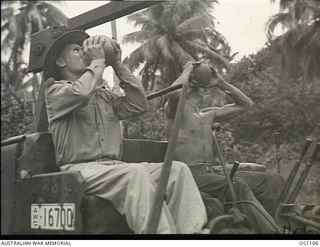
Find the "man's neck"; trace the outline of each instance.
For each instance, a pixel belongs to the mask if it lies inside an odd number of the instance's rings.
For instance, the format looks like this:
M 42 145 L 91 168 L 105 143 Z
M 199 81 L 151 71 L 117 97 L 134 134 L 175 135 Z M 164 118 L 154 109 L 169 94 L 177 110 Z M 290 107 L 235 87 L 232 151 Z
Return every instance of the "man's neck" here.
M 66 80 L 71 81 L 77 81 L 82 75 L 82 73 L 73 73 L 69 71 L 67 71 L 63 74 L 63 78 Z

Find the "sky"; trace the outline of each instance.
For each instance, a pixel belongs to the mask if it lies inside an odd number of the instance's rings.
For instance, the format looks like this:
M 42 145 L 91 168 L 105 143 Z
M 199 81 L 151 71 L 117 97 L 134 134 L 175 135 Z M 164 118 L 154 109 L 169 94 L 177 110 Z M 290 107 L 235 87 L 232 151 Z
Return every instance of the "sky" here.
M 225 36 L 231 47 L 231 54 L 238 52 L 233 61 L 238 61 L 244 56 L 255 53 L 263 47 L 267 40 L 265 30 L 265 25 L 269 17 L 270 17 L 278 12 L 278 1 L 272 5 L 270 0 L 219 0 L 219 4 L 215 4 L 213 12 L 211 13 L 215 18 L 216 29 Z M 63 1 L 55 5 L 65 13 L 68 18 L 74 17 L 92 9 L 108 3 L 110 1 Z M 124 35 L 134 31 L 138 31 L 140 29 L 134 27 L 132 23 L 128 22 L 126 17 L 117 19 L 117 39 L 121 46 L 122 50 L 122 57 L 124 58 L 137 48 L 140 44 L 122 44 L 122 38 Z M 99 35 L 103 34 L 111 37 L 111 23 L 106 23 L 85 31 L 90 35 Z M 113 86 L 112 80 L 110 80 L 110 76 L 112 76 L 112 70 L 109 66 L 105 71 L 103 76 L 108 82 L 109 86 Z
M 272 4 L 270 0 L 220 0 L 212 14 L 216 19 L 216 29 L 225 36 L 231 47 L 232 53 L 239 52 L 235 59 L 238 60 L 243 56 L 255 53 L 263 47 L 267 41 L 265 29 L 266 22 L 270 17 L 278 12 L 278 3 Z
M 265 25 L 269 17 L 277 13 L 278 11 L 278 1 L 272 5 L 270 0 L 220 0 L 218 5 L 216 3 L 212 14 L 216 19 L 216 29 L 225 36 L 231 47 L 232 53 L 239 52 L 239 53 L 235 58 L 236 61 L 241 59 L 243 56 L 255 53 L 264 46 L 267 40 L 265 30 Z M 108 3 L 108 1 L 64 1 L 59 7 L 69 18 L 73 17 L 89 10 Z M 132 23 L 126 22 L 126 16 L 117 20 L 118 40 L 120 42 L 123 52 L 123 57 L 129 55 L 139 45 L 126 45 L 121 42 L 123 35 L 139 29 L 133 27 Z M 111 28 L 109 23 L 87 30 L 90 35 L 101 34 L 105 34 L 111 37 Z
M 214 5 L 214 11 L 210 14 L 214 15 L 216 28 L 227 40 L 231 48 L 231 54 L 238 52 L 233 61 L 237 62 L 243 57 L 254 53 L 263 48 L 267 40 L 265 29 L 265 25 L 268 19 L 279 11 L 278 0 L 273 5 L 270 0 L 219 0 L 219 3 Z M 53 1 L 49 2 L 63 11 L 68 18 L 74 17 L 90 10 L 106 4 L 111 1 Z M 130 22 L 128 22 L 126 17 L 117 19 L 117 37 L 122 49 L 122 58 L 126 57 L 140 45 L 138 44 L 124 44 L 122 41 L 123 36 L 131 32 L 140 30 Z M 111 23 L 106 23 L 85 31 L 90 35 L 99 35 L 103 34 L 111 37 Z M 113 72 L 109 66 L 104 73 L 103 78 L 107 80 L 110 87 L 114 84 L 111 79 Z M 26 48 L 24 55 L 28 61 L 30 51 Z M 276 30 L 277 34 L 282 30 Z M 138 70 L 134 72 L 137 74 Z

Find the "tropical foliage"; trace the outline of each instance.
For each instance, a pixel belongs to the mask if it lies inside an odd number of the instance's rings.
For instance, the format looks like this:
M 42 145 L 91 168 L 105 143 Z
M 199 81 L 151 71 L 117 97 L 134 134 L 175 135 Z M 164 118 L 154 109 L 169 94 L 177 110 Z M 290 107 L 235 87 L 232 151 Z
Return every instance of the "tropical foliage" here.
M 276 41 L 256 54 L 243 58 L 238 62 L 230 65 L 230 70 L 225 79 L 247 94 L 255 103 L 253 109 L 240 115 L 229 122 L 221 123 L 223 127 L 218 136 L 219 140 L 222 145 L 227 161 L 251 162 L 266 165 L 269 169 L 276 171 L 275 141 L 274 132 L 279 131 L 281 143 L 280 153 L 282 168 L 282 175 L 286 178 L 299 155 L 306 137 L 312 133 L 318 122 L 320 115 L 318 108 L 320 104 L 319 98 L 312 92 L 314 89 L 303 83 L 302 71 L 297 78 L 283 78 L 281 66 L 281 55 L 275 51 Z M 148 112 L 129 124 L 129 137 L 145 139 L 165 140 L 163 106 L 165 102 L 164 98 L 151 105 Z M 304 203 L 314 203 L 316 199 L 316 194 L 319 190 L 317 184 L 316 168 L 313 167 L 307 180 L 297 200 Z M 230 102 L 230 98 L 217 97 L 221 90 L 211 90 L 202 91 L 203 97 L 200 108 L 223 105 Z
M 255 142 L 259 143 L 272 144 L 273 140 L 273 133 L 277 130 L 281 132 L 284 139 L 290 142 L 300 138 L 309 134 L 315 126 L 320 113 L 316 106 L 320 104 L 319 99 L 313 92 L 315 89 L 302 83 L 302 77 L 283 79 L 281 66 L 281 55 L 275 52 L 274 46 L 278 45 L 275 43 L 266 48 L 260 50 L 257 54 L 242 58 L 239 62 L 230 65 L 230 71 L 226 79 L 244 92 L 254 101 L 255 105 L 252 110 L 237 117 L 231 122 L 233 137 L 235 142 Z M 230 98 L 222 97 L 220 90 L 213 90 L 211 89 L 202 91 L 203 97 L 200 108 L 223 105 L 230 102 Z M 129 131 L 134 135 L 144 139 L 152 136 L 156 139 L 164 139 L 163 132 L 157 131 L 160 135 L 155 135 L 151 133 L 138 134 L 133 131 Z M 154 103 L 159 105 L 158 110 L 165 104 L 165 97 Z M 152 119 L 157 118 L 155 111 L 151 110 L 153 117 L 148 115 L 148 118 Z M 141 117 L 141 125 L 148 121 L 144 120 L 145 115 Z M 164 118 L 160 116 L 159 123 Z
M 55 25 L 65 25 L 67 21 L 67 17 L 57 8 L 51 4 L 45 1 L 1 1 L 1 32 L 2 36 L 1 41 L 1 69 L 5 74 L 3 79 L 1 85 L 5 87 L 18 102 L 20 102 L 20 98 L 18 94 L 19 90 L 24 90 L 28 86 L 33 85 L 37 89 L 39 82 L 38 78 L 36 76 L 27 78 L 27 65 L 24 59 L 25 54 L 24 53 L 30 40 L 30 35 L 48 26 Z M 26 79 L 30 79 L 27 83 Z
M 17 135 L 24 134 L 30 129 L 32 122 L 32 101 L 25 100 L 24 98 L 19 98 L 19 102 L 3 87 L 1 87 L 1 140 L 3 140 Z
M 272 39 L 276 27 L 281 26 L 285 33 L 277 38 L 282 54 L 282 65 L 289 73 L 295 75 L 302 68 L 307 79 L 315 78 L 320 78 L 319 73 L 319 69 L 320 65 L 319 61 L 320 51 L 320 1 L 316 0 L 280 0 L 280 12 L 270 18 L 267 24 L 267 31 L 269 39 Z
M 214 17 L 210 15 L 213 5 L 217 1 L 207 0 L 200 1 L 196 0 L 180 0 L 176 1 L 167 1 L 148 9 L 129 16 L 127 20 L 135 22 L 135 26 L 140 26 L 141 30 L 129 34 L 124 37 L 123 42 L 128 43 L 133 43 L 138 42 L 143 44 L 124 60 L 132 70 L 137 69 L 142 63 L 144 65 L 141 71 L 142 79 L 145 89 L 152 91 L 158 89 L 154 87 L 162 87 L 171 83 L 175 80 L 181 71 L 181 67 L 188 61 L 192 60 L 207 59 L 215 66 L 220 69 L 228 67 L 228 63 L 230 59 L 230 48 L 225 39 L 220 33 L 216 31 L 214 23 Z
M 2 124 L 1 139 L 7 138 L 24 133 L 28 130 L 32 121 L 32 117 L 34 106 L 37 96 L 36 94 L 40 83 L 39 76 L 35 75 L 31 76 L 27 71 L 27 63 L 23 60 L 26 56 L 25 51 L 29 50 L 28 46 L 31 34 L 36 32 L 51 25 L 64 25 L 67 21 L 67 17 L 57 8 L 51 4 L 45 1 L 1 1 L 1 99 L 1 122 Z M 31 87 L 31 91 L 25 90 Z

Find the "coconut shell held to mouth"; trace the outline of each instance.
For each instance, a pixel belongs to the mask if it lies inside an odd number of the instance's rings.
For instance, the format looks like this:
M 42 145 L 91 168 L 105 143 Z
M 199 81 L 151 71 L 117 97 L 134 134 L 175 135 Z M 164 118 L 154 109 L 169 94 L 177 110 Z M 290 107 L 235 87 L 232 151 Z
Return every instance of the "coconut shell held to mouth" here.
M 211 70 L 209 65 L 205 63 L 201 63 L 193 69 L 193 80 L 197 82 L 200 85 L 198 86 L 204 87 L 208 86 L 208 85 L 210 81 L 211 74 Z

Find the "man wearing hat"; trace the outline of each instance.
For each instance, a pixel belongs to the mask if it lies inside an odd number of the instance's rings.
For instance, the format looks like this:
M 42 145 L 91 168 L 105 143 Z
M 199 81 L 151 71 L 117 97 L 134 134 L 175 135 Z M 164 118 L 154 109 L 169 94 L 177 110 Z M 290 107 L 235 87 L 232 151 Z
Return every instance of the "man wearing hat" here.
M 119 120 L 139 115 L 145 112 L 147 108 L 147 103 L 142 85 L 138 80 L 121 62 L 121 51 L 119 45 L 114 41 L 110 42 L 118 58 L 111 65 L 120 81 L 120 85 L 125 92 L 125 96 L 120 97 L 106 90 L 102 76 L 106 65 L 111 63 L 104 51 L 102 44 L 111 40 L 105 36 L 90 36 L 84 32 L 75 30 L 60 35 L 50 47 L 47 53 L 44 64 L 44 77 L 46 81 L 45 97 L 49 123 L 49 129 L 52 133 L 57 163 L 63 171 L 79 171 L 83 178 L 84 193 L 102 198 L 111 201 L 120 213 L 125 215 L 129 227 L 136 233 L 145 233 L 155 196 L 156 183 L 159 179 L 162 164 L 154 163 L 129 164 L 119 161 L 121 142 L 121 138 Z M 163 205 L 157 233 L 192 233 L 201 232 L 207 220 L 204 204 L 191 173 L 187 166 L 181 162 L 173 162 L 166 193 L 166 201 Z

